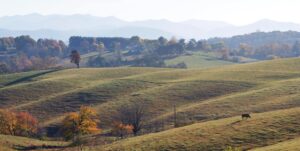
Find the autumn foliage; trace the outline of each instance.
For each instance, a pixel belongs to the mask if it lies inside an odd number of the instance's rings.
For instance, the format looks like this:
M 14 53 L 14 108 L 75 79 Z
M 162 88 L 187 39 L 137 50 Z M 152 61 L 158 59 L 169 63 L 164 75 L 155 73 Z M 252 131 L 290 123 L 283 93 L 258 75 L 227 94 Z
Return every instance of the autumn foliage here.
M 80 136 L 84 135 L 97 133 L 101 131 L 100 130 L 97 126 L 98 121 L 97 118 L 95 110 L 92 109 L 92 108 L 84 106 L 83 105 L 80 109 L 79 113 L 77 113 L 73 112 L 68 114 L 63 121 L 62 129 L 63 133 L 64 136 L 66 140 L 75 139 Z
M 71 63 L 73 63 L 77 65 L 77 68 L 79 68 L 80 59 L 80 55 L 78 51 L 77 50 L 73 50 L 71 53 L 70 58 Z
M 34 135 L 37 131 L 38 126 L 38 122 L 36 118 L 33 117 L 33 116 L 26 112 L 14 112 L 7 110 L 0 110 L 0 133 L 3 134 L 10 135 L 25 136 L 29 136 Z
M 134 127 L 132 125 L 120 123 L 121 122 L 114 122 L 112 126 L 112 132 L 113 134 L 121 137 L 121 138 L 130 134 L 132 134 L 133 130 Z
M 37 129 L 37 125 L 38 125 L 37 119 L 32 116 L 27 112 L 19 112 L 19 114 L 18 112 L 16 116 L 17 118 L 17 130 L 19 130 L 19 132 L 18 133 L 24 136 L 26 136 L 30 135 L 34 133 L 36 133 Z

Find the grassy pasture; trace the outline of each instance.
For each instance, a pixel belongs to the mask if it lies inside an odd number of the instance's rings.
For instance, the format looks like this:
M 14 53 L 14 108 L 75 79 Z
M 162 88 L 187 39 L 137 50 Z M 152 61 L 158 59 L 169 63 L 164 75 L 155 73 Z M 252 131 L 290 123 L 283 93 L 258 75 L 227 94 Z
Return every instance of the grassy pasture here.
M 91 105 L 97 109 L 102 117 L 106 119 L 109 124 L 111 120 L 106 110 L 114 111 L 122 104 L 131 102 L 142 101 L 148 105 L 151 110 L 151 120 L 162 119 L 166 118 L 170 120 L 171 112 L 174 104 L 178 106 L 179 116 L 187 116 L 195 120 L 194 116 L 205 116 L 206 120 L 218 118 L 234 116 L 244 112 L 260 112 L 278 109 L 287 108 L 294 105 L 300 105 L 295 101 L 298 97 L 296 92 L 299 90 L 298 83 L 300 75 L 299 68 L 299 59 L 285 59 L 281 60 L 270 61 L 240 65 L 233 65 L 220 68 L 214 68 L 201 70 L 197 69 L 169 69 L 147 68 L 110 68 L 102 69 L 94 68 L 72 69 L 63 70 L 45 74 L 32 78 L 31 81 L 17 83 L 13 85 L 6 86 L 0 89 L 0 106 L 17 110 L 28 111 L 35 115 L 43 122 L 54 121 L 68 112 L 77 110 L 80 105 Z M 30 73 L 23 73 L 25 77 Z
M 38 117 L 42 127 L 58 123 L 67 112 L 77 111 L 81 105 L 88 105 L 94 107 L 99 113 L 101 120 L 101 127 L 107 131 L 118 108 L 125 104 L 130 104 L 134 102 L 140 102 L 149 107 L 145 125 L 150 127 L 157 123 L 163 122 L 165 126 L 163 132 L 141 136 L 120 141 L 100 149 L 112 150 L 124 148 L 128 150 L 134 149 L 139 150 L 144 150 L 148 147 L 153 150 L 160 148 L 164 150 L 207 150 L 212 149 L 221 150 L 227 145 L 241 147 L 249 149 L 271 145 L 294 138 L 299 137 L 298 115 L 300 104 L 300 58 L 291 58 L 236 65 L 230 65 L 222 67 L 202 69 L 175 69 L 153 68 L 93 68 L 69 69 L 52 72 L 45 71 L 20 73 L 16 74 L 0 75 L 0 108 L 9 108 L 14 110 L 27 111 Z M 178 122 L 188 126 L 176 129 L 166 130 L 173 127 L 173 107 L 176 103 Z M 251 120 L 241 121 L 239 115 L 243 113 L 253 113 L 255 117 Z M 160 137 L 163 142 L 156 142 Z
M 214 120 L 207 122 L 199 123 L 179 128 L 169 130 L 157 133 L 149 134 L 137 137 L 125 139 L 105 146 L 99 146 L 99 148 L 95 148 L 95 150 L 99 149 L 106 150 L 133 150 L 137 151 L 164 150 L 209 150 L 213 151 L 222 150 L 227 146 L 239 147 L 245 150 L 277 143 L 287 139 L 296 138 L 300 131 L 300 127 L 298 126 L 300 123 L 300 116 L 298 116 L 300 112 L 300 108 L 294 108 L 290 109 L 255 114 L 252 115 L 252 119 L 242 120 L 239 116 L 218 120 Z
M 285 141 L 272 145 L 264 147 L 258 148 L 256 148 L 250 151 L 299 151 L 300 149 L 300 145 L 299 147 L 300 142 L 300 138 L 294 138 L 296 139 L 292 139 Z
M 234 63 L 229 61 L 225 61 L 218 59 L 215 55 L 211 53 L 199 52 L 192 52 L 191 54 L 187 55 L 180 56 L 175 58 L 171 59 L 165 61 L 167 65 L 172 65 L 177 64 L 183 62 L 187 65 L 188 68 L 202 68 L 200 69 L 215 67 L 220 67 L 226 65 L 231 65 L 236 63 Z
M 12 136 L 4 135 L 0 135 L 0 150 L 2 151 L 6 151 L 25 150 L 36 150 L 43 147 L 54 148 L 58 149 L 66 146 L 70 143 L 66 142 L 60 141 L 43 141 L 35 139 L 26 138 L 24 137 Z

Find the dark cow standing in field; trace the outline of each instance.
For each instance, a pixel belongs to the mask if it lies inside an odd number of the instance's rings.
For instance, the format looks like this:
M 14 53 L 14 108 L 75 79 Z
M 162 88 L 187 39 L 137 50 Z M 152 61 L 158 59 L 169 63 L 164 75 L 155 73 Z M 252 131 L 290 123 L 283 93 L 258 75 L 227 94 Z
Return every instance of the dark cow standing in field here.
M 243 114 L 241 115 L 242 119 L 246 119 L 251 118 L 250 114 Z

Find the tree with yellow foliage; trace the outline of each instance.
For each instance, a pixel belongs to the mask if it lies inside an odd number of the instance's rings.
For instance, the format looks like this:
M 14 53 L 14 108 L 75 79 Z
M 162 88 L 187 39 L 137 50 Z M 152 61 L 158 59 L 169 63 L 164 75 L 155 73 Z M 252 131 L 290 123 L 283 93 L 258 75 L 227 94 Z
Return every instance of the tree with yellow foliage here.
M 63 121 L 62 129 L 65 139 L 68 140 L 78 141 L 79 137 L 83 135 L 98 133 L 100 132 L 100 130 L 97 126 L 97 122 L 98 123 L 96 111 L 90 107 L 85 106 L 81 106 L 80 109 L 79 113 L 77 113 L 73 112 L 68 114 Z

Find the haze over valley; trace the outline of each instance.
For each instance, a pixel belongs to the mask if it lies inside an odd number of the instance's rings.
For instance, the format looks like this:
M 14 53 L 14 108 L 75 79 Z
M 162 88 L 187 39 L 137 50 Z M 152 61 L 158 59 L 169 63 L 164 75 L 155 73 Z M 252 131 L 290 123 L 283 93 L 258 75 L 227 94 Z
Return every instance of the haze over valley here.
M 170 21 L 166 19 L 157 20 L 127 21 L 114 17 L 98 17 L 90 15 L 42 15 L 35 13 L 36 14 L 23 15 L 5 16 L 0 18 L 0 36 L 5 37 L 10 36 L 29 35 L 36 39 L 41 38 L 52 38 L 67 41 L 69 37 L 74 36 L 101 37 L 125 37 L 129 38 L 134 35 L 150 39 L 155 39 L 161 36 L 169 38 L 173 36 L 189 39 L 193 38 L 200 39 L 204 39 L 216 37 L 228 37 L 246 34 L 258 31 L 263 31 L 267 32 L 274 31 L 300 31 L 300 24 L 288 22 L 281 22 L 267 19 L 259 20 L 250 24 L 237 26 L 226 22 L 220 21 L 198 20 L 194 19 L 178 22 Z

